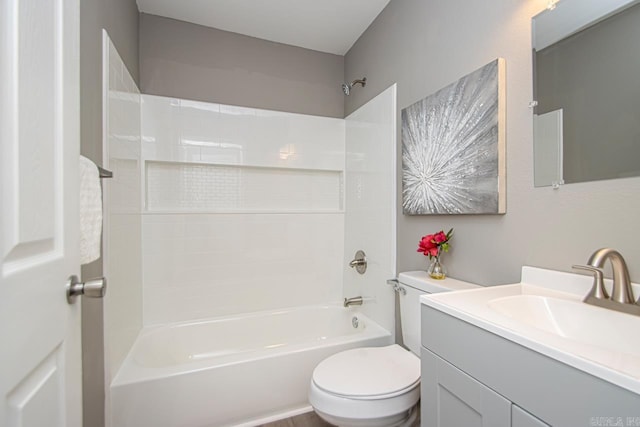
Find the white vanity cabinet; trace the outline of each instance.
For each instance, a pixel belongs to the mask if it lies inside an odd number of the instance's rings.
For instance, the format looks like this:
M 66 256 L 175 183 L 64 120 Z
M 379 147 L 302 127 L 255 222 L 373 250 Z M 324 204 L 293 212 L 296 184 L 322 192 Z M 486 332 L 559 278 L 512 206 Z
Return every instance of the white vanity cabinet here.
M 422 343 L 421 361 L 422 365 L 421 406 L 423 427 L 477 426 L 482 427 L 524 427 L 605 425 L 596 423 L 604 419 L 623 426 L 640 419 L 640 395 L 599 378 L 518 344 L 458 318 L 423 304 L 421 325 Z

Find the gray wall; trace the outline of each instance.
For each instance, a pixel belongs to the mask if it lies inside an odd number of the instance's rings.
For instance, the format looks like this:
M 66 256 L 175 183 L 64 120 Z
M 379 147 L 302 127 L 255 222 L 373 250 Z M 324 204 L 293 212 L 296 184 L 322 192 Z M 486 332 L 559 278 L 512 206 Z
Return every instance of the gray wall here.
M 502 216 L 404 216 L 401 211 L 401 183 L 398 175 L 398 270 L 425 269 L 428 261 L 416 251 L 420 236 L 443 229 L 456 228 L 451 251 L 443 257 L 451 276 L 487 285 L 519 281 L 522 264 L 570 271 L 572 264 L 585 262 L 595 249 L 606 246 L 616 247 L 628 259 L 632 280 L 640 281 L 640 245 L 640 229 L 637 224 L 640 213 L 640 178 L 567 185 L 557 190 L 533 187 L 532 111 L 527 107 L 532 98 L 532 71 L 530 19 L 546 7 L 546 0 L 499 0 L 488 2 L 457 0 L 393 0 L 345 56 L 345 79 L 367 76 L 367 87 L 353 92 L 346 100 L 345 109 L 348 114 L 394 82 L 398 83 L 398 124 L 400 110 L 498 57 L 506 58 L 507 119 L 507 214 Z M 398 159 L 400 159 L 400 137 L 398 133 Z
M 536 99 L 539 103 L 537 113 L 541 114 L 562 108 L 564 120 L 564 162 L 563 173 L 565 182 L 569 183 L 640 175 L 640 121 L 637 116 L 640 111 L 640 48 L 640 3 L 583 31 L 546 48 L 536 53 Z
M 343 96 L 340 88 L 343 78 L 344 57 L 272 42 L 158 16 L 141 14 L 140 25 L 140 88 L 142 93 L 235 105 L 342 118 L 343 114 Z
M 138 26 L 139 14 L 135 0 L 81 0 L 81 35 L 80 42 L 81 56 L 80 60 L 81 92 L 81 148 L 82 154 L 97 162 L 102 161 L 102 28 L 106 29 L 108 33 L 134 79 L 139 83 L 138 58 Z
M 80 6 L 80 82 L 81 126 L 81 153 L 98 164 L 102 165 L 102 28 L 106 29 L 134 78 L 138 80 L 138 10 L 135 0 L 82 0 Z M 84 298 L 82 302 L 83 383 L 83 425 L 89 427 L 104 427 L 104 389 L 104 349 L 102 301 Z M 83 279 L 102 276 L 103 267 L 102 258 L 82 268 Z

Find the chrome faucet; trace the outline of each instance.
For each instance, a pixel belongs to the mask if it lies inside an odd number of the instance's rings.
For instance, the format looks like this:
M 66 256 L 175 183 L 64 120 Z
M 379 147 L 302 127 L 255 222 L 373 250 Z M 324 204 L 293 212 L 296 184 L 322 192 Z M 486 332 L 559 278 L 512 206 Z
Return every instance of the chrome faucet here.
M 353 305 L 362 305 L 363 303 L 363 298 L 362 296 L 358 296 L 356 297 L 348 298 L 344 298 L 344 301 L 343 306 L 345 307 L 349 307 Z
M 579 265 L 574 265 L 573 268 L 587 270 L 594 274 L 594 283 L 592 289 L 584 300 L 587 303 L 632 314 L 640 315 L 640 298 L 637 303 L 634 299 L 632 286 L 627 266 L 623 256 L 616 250 L 609 248 L 601 248 L 593 253 L 585 266 Z M 604 286 L 603 272 L 602 270 L 607 260 L 611 261 L 613 276 L 612 296 L 609 296 Z

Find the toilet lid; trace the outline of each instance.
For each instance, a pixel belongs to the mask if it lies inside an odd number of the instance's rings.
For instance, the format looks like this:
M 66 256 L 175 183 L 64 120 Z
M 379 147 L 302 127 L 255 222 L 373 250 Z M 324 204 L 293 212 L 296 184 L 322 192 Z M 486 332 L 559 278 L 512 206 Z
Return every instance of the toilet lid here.
M 313 381 L 321 389 L 332 394 L 354 398 L 378 398 L 382 396 L 395 395 L 412 388 L 420 382 L 420 359 L 410 352 L 397 345 L 391 345 L 384 347 L 373 347 L 352 349 L 331 356 L 320 363 L 313 372 Z

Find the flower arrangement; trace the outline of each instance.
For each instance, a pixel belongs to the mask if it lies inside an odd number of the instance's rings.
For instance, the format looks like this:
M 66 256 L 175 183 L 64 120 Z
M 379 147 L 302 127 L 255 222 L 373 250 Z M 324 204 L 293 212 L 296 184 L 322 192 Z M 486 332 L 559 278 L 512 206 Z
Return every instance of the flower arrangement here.
M 450 247 L 449 242 L 453 233 L 453 227 L 445 234 L 442 230 L 434 234 L 427 235 L 422 237 L 417 250 L 430 258 L 431 262 L 427 270 L 430 277 L 440 280 L 445 278 L 447 274 L 446 268 L 444 266 L 440 261 L 441 251 L 448 252 Z
M 422 253 L 426 256 L 428 256 L 430 260 L 434 257 L 439 257 L 441 251 L 448 252 L 450 247 L 449 242 L 453 233 L 453 227 L 445 234 L 442 230 L 434 234 L 423 236 L 420 241 L 417 251 Z

